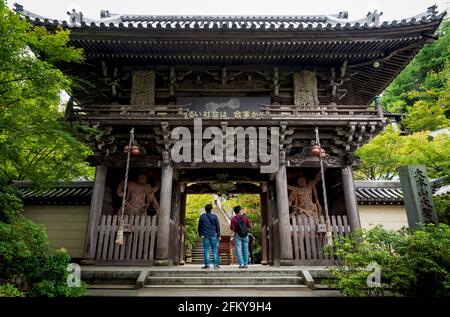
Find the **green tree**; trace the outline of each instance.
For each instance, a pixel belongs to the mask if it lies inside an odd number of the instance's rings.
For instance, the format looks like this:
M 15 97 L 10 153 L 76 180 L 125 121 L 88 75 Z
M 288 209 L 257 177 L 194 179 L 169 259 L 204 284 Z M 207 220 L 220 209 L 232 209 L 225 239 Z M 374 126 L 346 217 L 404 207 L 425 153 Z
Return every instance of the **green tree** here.
M 450 266 L 450 227 L 441 223 L 438 228 L 433 225 L 427 225 L 410 232 L 405 229 L 398 232 L 387 230 L 379 226 L 369 230 L 357 230 L 346 237 L 335 239 L 332 245 L 325 247 L 325 252 L 336 259 L 335 266 L 330 270 L 334 278 L 328 283 L 337 288 L 346 296 L 365 296 L 373 294 L 380 295 L 386 287 L 391 287 L 395 295 L 406 296 L 450 296 L 450 276 L 449 272 Z M 371 273 L 367 266 L 374 262 L 378 264 L 381 270 L 381 285 L 376 288 L 368 288 L 367 277 Z
M 426 45 L 416 56 L 412 61 L 397 77 L 389 86 L 385 91 L 383 95 L 383 103 L 389 110 L 397 112 L 405 112 L 407 108 L 413 106 L 414 102 L 421 97 L 410 92 L 443 87 L 446 80 L 445 76 L 429 76 L 443 71 L 449 63 L 450 59 L 450 20 L 445 20 L 437 31 L 438 39 L 430 44 Z
M 405 125 L 408 130 L 413 132 L 417 131 L 434 130 L 450 127 L 449 110 L 450 112 L 450 60 L 445 68 L 438 73 L 430 72 L 426 80 L 440 83 L 435 85 L 425 84 L 417 91 L 412 91 L 409 95 L 417 99 L 411 107 L 407 107 L 407 114 L 404 120 Z
M 361 158 L 361 163 L 355 171 L 357 178 L 361 178 L 375 180 L 384 179 L 391 180 L 396 174 L 396 168 L 402 163 L 402 157 L 400 150 L 403 146 L 404 143 L 400 131 L 389 125 L 385 130 L 378 135 L 370 142 L 361 147 L 356 153 Z
M 361 164 L 355 169 L 356 177 L 359 178 L 375 180 L 383 179 L 390 180 L 397 175 L 397 167 L 406 164 L 418 164 L 426 166 L 430 178 L 435 178 L 444 177 L 450 174 L 450 137 L 445 133 L 441 133 L 433 137 L 426 131 L 418 132 L 407 135 L 402 135 L 400 131 L 389 125 L 384 131 L 377 136 L 370 142 L 359 149 L 356 153 L 361 158 Z
M 81 50 L 68 47 L 69 32 L 61 29 L 51 32 L 42 27 L 34 26 L 6 8 L 4 1 L 0 1 L 0 149 L 0 173 L 11 179 L 27 179 L 39 184 L 49 183 L 56 180 L 69 179 L 91 175 L 92 171 L 84 161 L 90 150 L 80 138 L 81 134 L 73 133 L 83 128 L 79 126 L 72 126 L 64 122 L 60 95 L 62 91 L 70 91 L 71 81 L 57 67 L 60 62 L 81 62 L 83 59 Z
M 89 175 L 90 170 L 83 161 L 90 150 L 73 133 L 77 128 L 64 123 L 60 102 L 60 95 L 63 90 L 69 91 L 71 82 L 57 67 L 57 62 L 82 62 L 82 51 L 67 47 L 69 32 L 59 29 L 51 33 L 41 27 L 33 26 L 5 7 L 5 1 L 0 0 L 0 296 L 79 296 L 85 294 L 85 286 L 72 288 L 67 286 L 68 273 L 66 269 L 70 258 L 63 249 L 55 253 L 50 249 L 45 229 L 22 216 L 23 206 L 16 188 L 8 184 L 11 179 L 24 179 L 31 180 L 40 185 L 47 184 L 55 180 L 68 179 Z
M 45 230 L 42 226 L 33 223 L 22 215 L 23 207 L 19 192 L 14 186 L 8 185 L 6 180 L 0 177 L 0 290 L 0 296 L 82 296 L 87 292 L 84 282 L 78 287 L 68 287 L 67 282 L 68 273 L 66 268 L 70 261 L 69 255 L 63 250 L 55 252 L 50 248 Z
M 450 175 L 450 143 L 448 135 L 441 134 L 433 138 L 429 131 L 450 127 L 450 21 L 446 20 L 436 32 L 439 38 L 431 44 L 426 45 L 388 87 L 383 94 L 383 103 L 388 110 L 405 114 L 400 125 L 405 128 L 406 134 L 389 127 L 369 143 L 361 147 L 357 152 L 363 162 L 356 170 L 356 176 L 360 178 L 377 179 L 392 179 L 396 174 L 397 167 L 403 164 L 421 164 L 426 166 L 430 177 L 444 177 L 448 179 Z

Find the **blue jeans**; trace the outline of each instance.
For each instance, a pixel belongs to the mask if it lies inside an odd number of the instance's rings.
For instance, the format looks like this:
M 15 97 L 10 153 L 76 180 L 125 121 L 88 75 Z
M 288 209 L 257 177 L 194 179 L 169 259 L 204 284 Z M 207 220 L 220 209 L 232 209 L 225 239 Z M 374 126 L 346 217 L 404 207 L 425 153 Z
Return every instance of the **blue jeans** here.
M 235 234 L 234 237 L 235 246 L 237 259 L 239 265 L 243 265 L 246 266 L 248 265 L 249 257 L 249 248 L 248 243 L 249 245 L 249 239 L 248 235 L 244 238 L 241 237 L 237 234 Z
M 210 246 L 212 249 L 213 259 L 214 265 L 215 267 L 219 265 L 218 244 L 217 236 L 212 236 L 214 237 L 204 237 L 202 241 L 203 242 L 204 258 L 204 263 L 206 267 L 210 267 Z

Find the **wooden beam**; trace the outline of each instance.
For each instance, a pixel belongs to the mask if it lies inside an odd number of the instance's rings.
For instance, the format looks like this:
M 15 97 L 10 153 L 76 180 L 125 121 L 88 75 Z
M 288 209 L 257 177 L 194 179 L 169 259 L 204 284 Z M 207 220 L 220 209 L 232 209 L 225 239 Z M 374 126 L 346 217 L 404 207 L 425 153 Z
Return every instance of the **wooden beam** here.
M 279 227 L 279 234 L 280 256 L 280 265 L 293 265 L 293 257 L 290 226 L 289 219 L 288 192 L 287 185 L 287 181 L 286 166 L 282 165 L 276 173 L 275 179 L 277 204 Z
M 97 240 L 97 226 L 99 222 L 101 216 L 105 189 L 107 172 L 107 167 L 104 165 L 99 165 L 96 169 L 94 186 L 91 200 L 89 216 L 85 239 L 84 254 L 84 259 L 94 259 L 95 255 Z
M 170 226 L 169 224 L 171 208 L 172 192 L 173 171 L 173 167 L 167 164 L 162 167 L 161 181 L 160 198 L 160 209 L 158 217 L 157 242 L 156 249 L 156 254 L 155 265 L 169 265 L 169 240 Z
M 348 220 L 352 231 L 361 228 L 361 224 L 359 215 L 357 199 L 354 184 L 352 166 L 348 165 L 342 168 L 342 184 L 343 188 Z

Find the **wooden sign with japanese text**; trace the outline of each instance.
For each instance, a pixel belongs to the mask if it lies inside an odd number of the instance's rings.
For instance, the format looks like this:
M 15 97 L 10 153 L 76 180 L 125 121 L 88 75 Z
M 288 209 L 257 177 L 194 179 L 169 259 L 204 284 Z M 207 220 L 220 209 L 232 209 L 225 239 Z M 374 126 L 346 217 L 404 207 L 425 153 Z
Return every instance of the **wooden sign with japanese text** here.
M 271 101 L 269 96 L 265 97 L 177 97 L 177 105 L 183 105 L 186 109 L 186 118 L 190 118 L 194 119 L 198 118 L 205 119 L 259 119 L 263 118 L 262 114 L 260 109 L 262 105 L 270 105 Z

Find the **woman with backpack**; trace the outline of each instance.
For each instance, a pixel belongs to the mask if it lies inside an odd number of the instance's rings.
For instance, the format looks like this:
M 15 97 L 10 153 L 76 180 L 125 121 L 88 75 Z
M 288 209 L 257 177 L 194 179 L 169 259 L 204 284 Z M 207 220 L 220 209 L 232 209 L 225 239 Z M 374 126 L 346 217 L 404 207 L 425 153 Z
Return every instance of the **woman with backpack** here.
M 234 209 L 235 216 L 231 220 L 230 227 L 234 234 L 234 240 L 237 260 L 240 268 L 248 268 L 249 256 L 249 230 L 251 226 L 248 218 L 242 214 L 240 206 L 235 206 Z

